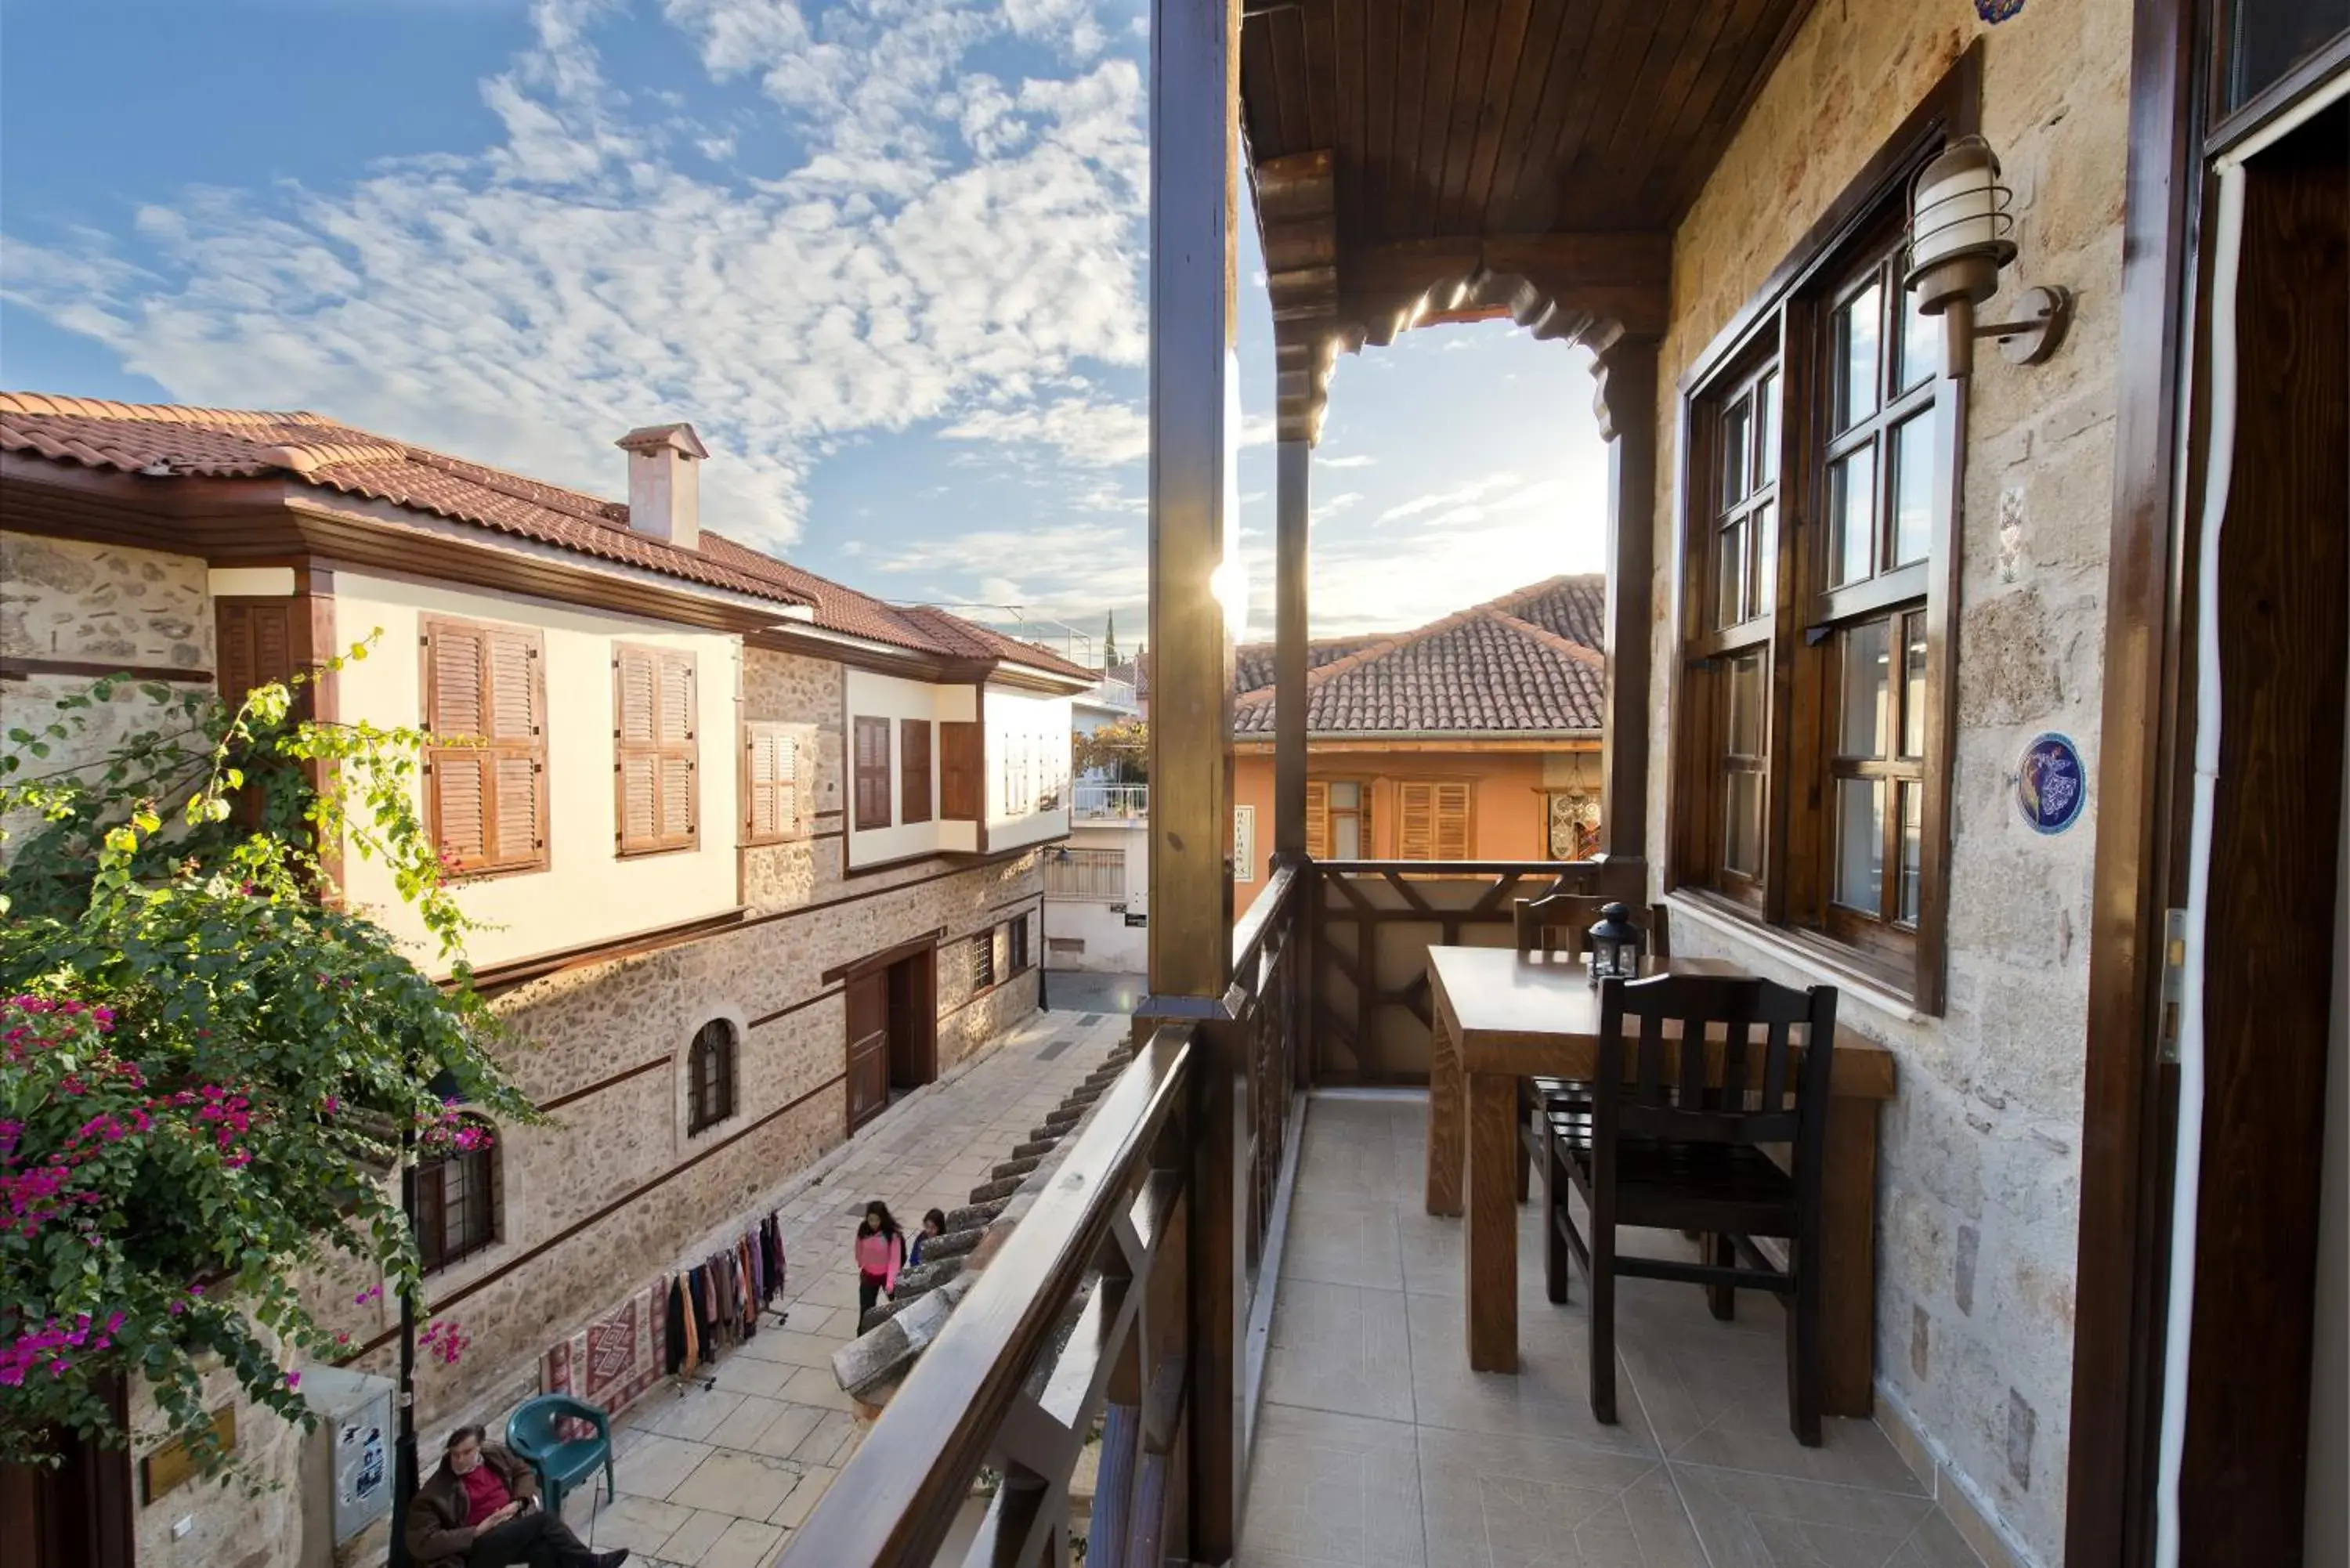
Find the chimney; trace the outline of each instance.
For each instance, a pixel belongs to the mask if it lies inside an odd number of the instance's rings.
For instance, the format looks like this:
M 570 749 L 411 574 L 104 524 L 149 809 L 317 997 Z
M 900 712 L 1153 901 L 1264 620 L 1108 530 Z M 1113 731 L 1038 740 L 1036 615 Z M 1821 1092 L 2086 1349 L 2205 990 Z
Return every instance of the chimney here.
M 698 462 L 709 455 L 689 423 L 676 423 L 635 429 L 615 443 L 629 453 L 629 527 L 687 550 L 698 550 L 700 535 L 698 514 Z

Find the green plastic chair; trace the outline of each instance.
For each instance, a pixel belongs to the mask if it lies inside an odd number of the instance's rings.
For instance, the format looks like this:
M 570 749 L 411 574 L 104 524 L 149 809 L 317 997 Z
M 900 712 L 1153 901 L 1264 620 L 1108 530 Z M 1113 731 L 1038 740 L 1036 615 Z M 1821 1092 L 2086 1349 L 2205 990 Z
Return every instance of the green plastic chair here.
M 565 1395 L 548 1395 L 528 1400 L 510 1417 L 506 1430 L 507 1447 L 533 1468 L 540 1481 L 543 1506 L 550 1514 L 560 1514 L 565 1494 L 602 1469 L 607 1488 L 606 1501 L 617 1495 L 608 1415 L 596 1407 Z M 597 1430 L 594 1438 L 563 1437 L 560 1422 L 573 1417 L 591 1423 Z

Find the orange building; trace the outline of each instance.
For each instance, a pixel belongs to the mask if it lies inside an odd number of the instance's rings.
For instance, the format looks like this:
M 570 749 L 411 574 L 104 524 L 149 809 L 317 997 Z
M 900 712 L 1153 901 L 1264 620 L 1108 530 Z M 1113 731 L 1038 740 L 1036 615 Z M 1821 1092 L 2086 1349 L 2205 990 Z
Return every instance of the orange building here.
M 1554 578 L 1409 632 L 1317 640 L 1308 649 L 1308 850 L 1317 860 L 1570 860 L 1594 852 L 1597 836 L 1605 662 L 1600 645 L 1605 579 L 1591 576 Z M 1243 646 L 1236 657 L 1234 866 L 1236 917 L 1264 884 L 1274 805 L 1273 645 Z

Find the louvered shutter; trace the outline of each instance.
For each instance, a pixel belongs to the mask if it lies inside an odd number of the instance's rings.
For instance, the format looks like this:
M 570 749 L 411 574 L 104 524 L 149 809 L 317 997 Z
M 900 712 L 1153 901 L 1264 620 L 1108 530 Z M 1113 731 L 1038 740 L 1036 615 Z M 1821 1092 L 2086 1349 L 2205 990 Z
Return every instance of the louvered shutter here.
M 890 724 L 886 718 L 858 717 L 854 722 L 854 829 L 862 832 L 891 826 L 889 791 Z
M 780 723 L 755 722 L 745 725 L 744 827 L 746 843 L 769 843 L 785 836 L 796 827 L 796 742 Z
M 899 723 L 899 786 L 901 824 L 929 823 L 931 819 L 931 725 L 930 720 L 906 719 Z
M 258 685 L 289 681 L 297 668 L 294 617 L 308 610 L 307 599 L 239 599 L 223 598 L 216 601 L 216 682 L 222 699 L 232 705 L 241 704 L 248 693 Z
M 1445 862 L 1466 861 L 1471 857 L 1470 841 L 1470 786 L 1464 783 L 1445 783 L 1433 786 L 1434 842 L 1433 859 Z
M 1326 782 L 1309 780 L 1306 785 L 1306 852 L 1310 858 L 1318 860 L 1329 858 L 1328 786 Z
M 697 841 L 696 667 L 691 653 L 622 644 L 614 650 L 615 714 L 616 841 L 621 854 L 648 853 L 691 847 Z
M 542 639 L 536 630 L 428 618 L 422 628 L 425 723 L 432 738 L 425 755 L 429 828 L 446 859 L 460 870 L 479 872 L 533 868 L 546 865 L 546 796 Z
M 1435 824 L 1434 785 L 1424 783 L 1407 782 L 1398 785 L 1398 831 L 1396 858 L 1407 860 L 1430 860 L 1434 858 Z
M 982 814 L 981 799 L 983 757 L 981 726 L 976 722 L 948 722 L 940 723 L 940 816 L 946 821 L 978 821 Z

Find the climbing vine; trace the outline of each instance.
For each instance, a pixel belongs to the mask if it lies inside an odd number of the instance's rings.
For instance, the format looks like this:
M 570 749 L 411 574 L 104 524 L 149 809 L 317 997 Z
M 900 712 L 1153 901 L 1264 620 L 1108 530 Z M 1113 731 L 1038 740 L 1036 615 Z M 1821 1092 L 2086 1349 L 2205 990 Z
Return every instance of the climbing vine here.
M 217 1360 L 254 1402 L 306 1423 L 299 1366 L 349 1349 L 314 1316 L 302 1284 L 334 1252 L 366 1261 L 424 1315 L 419 1260 L 396 1181 L 403 1143 L 424 1153 L 483 1136 L 454 1114 L 460 1101 L 503 1124 L 537 1119 L 490 1054 L 500 1027 L 472 985 L 462 946 L 469 926 L 415 806 L 420 732 L 303 721 L 296 709 L 308 672 L 227 705 L 208 694 L 109 679 L 59 701 L 47 723 L 8 729 L 0 756 L 0 821 L 15 829 L 0 879 L 0 1459 L 53 1460 L 72 1438 L 122 1442 L 109 1395 L 123 1379 L 144 1379 L 171 1430 L 207 1471 L 223 1463 L 204 1401 L 204 1372 Z M 319 845 L 384 863 L 452 981 L 437 984 L 392 935 L 345 899 Z M 92 760 L 96 718 L 110 705 L 146 701 L 143 727 Z M 363 642 L 322 669 L 365 658 Z

